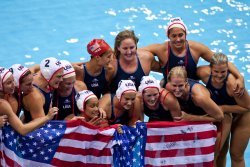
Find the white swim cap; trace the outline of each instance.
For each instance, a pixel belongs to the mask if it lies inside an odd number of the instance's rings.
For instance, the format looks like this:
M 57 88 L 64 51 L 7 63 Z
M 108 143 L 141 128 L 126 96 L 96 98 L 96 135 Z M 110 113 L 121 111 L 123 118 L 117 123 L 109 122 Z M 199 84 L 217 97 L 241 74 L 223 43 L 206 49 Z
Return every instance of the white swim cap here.
M 116 95 L 119 101 L 120 101 L 121 98 L 124 92 L 131 91 L 132 91 L 136 92 L 136 88 L 134 82 L 131 80 L 121 80 L 118 85 L 118 87 L 116 91 Z
M 92 98 L 96 98 L 98 99 L 97 97 L 92 91 L 88 90 L 82 90 L 84 91 L 79 91 L 81 92 L 77 93 L 75 97 L 77 106 L 80 111 L 84 112 L 85 108 L 85 104 L 87 101 L 88 100 Z
M 148 88 L 158 88 L 156 89 L 160 90 L 160 85 L 158 81 L 152 76 L 143 76 L 141 81 L 140 83 L 140 87 L 139 85 L 138 91 L 141 93 L 143 93 L 144 90 Z
M 166 30 L 166 34 L 168 38 L 169 34 L 169 30 L 172 28 L 176 28 L 175 27 L 183 29 L 187 35 L 187 27 L 186 26 L 180 17 L 176 17 L 178 18 L 171 18 L 168 24 L 168 26 Z
M 3 88 L 3 84 L 11 75 L 12 77 L 12 74 L 9 69 L 3 68 L 5 67 L 0 67 L 0 89 L 2 92 Z
M 48 57 L 50 58 L 46 58 L 41 61 L 40 66 L 40 70 L 45 79 L 49 82 L 55 73 L 61 69 L 62 67 L 63 69 L 63 67 L 60 61 L 53 57 Z
M 65 60 L 61 60 L 62 66 L 64 67 L 64 71 L 62 77 L 64 78 L 68 78 L 76 75 L 75 71 L 72 65 L 69 61 Z
M 15 64 L 10 67 L 10 71 L 12 72 L 14 78 L 15 84 L 16 87 L 19 88 L 20 82 L 20 78 L 29 71 L 29 69 L 25 67 L 20 64 Z

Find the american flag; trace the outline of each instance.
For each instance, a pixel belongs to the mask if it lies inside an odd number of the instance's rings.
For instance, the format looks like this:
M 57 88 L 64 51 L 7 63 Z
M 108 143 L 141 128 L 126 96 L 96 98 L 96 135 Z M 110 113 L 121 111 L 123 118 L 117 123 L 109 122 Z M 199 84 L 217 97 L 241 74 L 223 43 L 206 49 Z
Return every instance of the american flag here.
M 42 127 L 24 136 L 19 135 L 9 126 L 5 126 L 1 132 L 1 166 L 40 167 L 38 166 L 47 167 L 57 166 L 84 167 L 124 167 L 157 166 L 170 167 L 174 166 L 183 167 L 187 166 L 212 167 L 213 163 L 214 147 L 216 135 L 216 127 L 209 123 L 186 123 L 180 122 L 176 123 L 168 122 L 163 122 L 147 123 L 139 122 L 135 128 L 122 126 L 123 134 L 116 133 L 116 126 L 110 127 L 103 129 L 98 129 L 80 120 L 72 121 L 50 121 Z

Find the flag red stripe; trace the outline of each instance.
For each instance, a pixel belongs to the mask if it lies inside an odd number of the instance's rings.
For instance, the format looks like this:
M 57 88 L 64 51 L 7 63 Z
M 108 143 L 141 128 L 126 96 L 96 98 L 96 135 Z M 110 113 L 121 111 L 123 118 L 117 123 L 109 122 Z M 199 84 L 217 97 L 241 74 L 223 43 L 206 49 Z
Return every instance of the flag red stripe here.
M 207 131 L 192 133 L 188 133 L 178 134 L 164 135 L 166 136 L 161 135 L 147 136 L 147 143 L 166 142 L 173 142 L 182 140 L 184 141 L 197 139 L 206 139 L 211 138 L 211 137 L 213 133 L 215 134 L 217 133 L 213 130 L 209 131 Z
M 51 163 L 52 165 L 57 166 L 77 167 L 101 167 L 99 166 L 104 167 L 111 167 L 112 162 L 109 163 L 111 164 L 97 164 L 89 163 L 85 163 L 78 161 L 71 162 L 67 161 L 65 161 L 58 159 L 54 158 Z
M 21 167 L 21 165 L 20 165 L 15 161 L 8 157 L 5 153 L 5 151 L 3 154 L 6 164 L 11 167 Z
M 170 157 L 185 156 L 202 155 L 206 154 L 210 154 L 214 152 L 214 146 L 212 146 L 208 147 L 192 148 L 179 149 L 165 150 L 161 150 L 153 151 L 145 150 L 145 157 L 156 158 L 162 157 L 160 158 L 166 157 Z
M 88 155 L 92 155 L 97 157 L 102 156 L 112 156 L 111 151 L 111 149 L 109 148 L 105 148 L 101 150 L 97 150 L 92 148 L 87 149 L 81 148 L 69 147 L 65 147 L 59 146 L 57 150 L 57 152 L 61 152 L 69 154 L 73 154 L 74 155 L 76 154 L 85 156 Z
M 93 135 L 95 134 L 87 134 L 73 133 L 73 132 L 69 134 L 65 134 L 64 137 L 64 138 L 69 139 L 77 140 L 82 141 L 91 141 L 89 142 L 96 141 L 104 142 L 106 143 L 113 139 L 113 136 L 109 136 L 100 134 Z

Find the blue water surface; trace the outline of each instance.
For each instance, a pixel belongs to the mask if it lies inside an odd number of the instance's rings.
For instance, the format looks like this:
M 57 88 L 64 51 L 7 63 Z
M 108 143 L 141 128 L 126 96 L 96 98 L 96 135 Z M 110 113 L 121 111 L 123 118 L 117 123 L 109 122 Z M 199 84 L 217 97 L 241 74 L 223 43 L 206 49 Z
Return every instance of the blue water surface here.
M 165 35 L 166 24 L 171 17 L 182 17 L 188 28 L 188 39 L 197 41 L 206 45 L 214 51 L 222 52 L 228 55 L 230 61 L 234 63 L 245 77 L 245 81 L 246 87 L 249 92 L 250 72 L 250 42 L 249 37 L 250 21 L 249 17 L 250 13 L 250 0 L 244 0 L 239 1 L 231 0 L 137 0 L 128 0 L 124 1 L 112 0 L 69 0 L 1 0 L 0 7 L 0 66 L 8 67 L 15 63 L 19 63 L 29 66 L 40 63 L 43 58 L 53 56 L 59 59 L 66 59 L 73 62 L 86 61 L 90 58 L 86 50 L 86 46 L 89 41 L 94 38 L 104 38 L 112 47 L 114 43 L 114 38 L 118 32 L 127 29 L 133 29 L 139 38 L 139 47 L 154 43 L 161 43 L 167 39 Z M 250 163 L 250 148 L 248 147 L 245 156 L 248 166 Z M 154 74 L 159 80 L 162 75 Z M 202 59 L 198 64 L 206 64 Z M 228 166 L 230 166 L 230 160 L 228 159 Z

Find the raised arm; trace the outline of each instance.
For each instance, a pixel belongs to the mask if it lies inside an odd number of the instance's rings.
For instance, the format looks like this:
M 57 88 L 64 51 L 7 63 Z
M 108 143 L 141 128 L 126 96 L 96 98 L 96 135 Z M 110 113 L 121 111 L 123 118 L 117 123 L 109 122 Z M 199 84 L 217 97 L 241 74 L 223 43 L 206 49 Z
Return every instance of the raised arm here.
M 53 119 L 54 115 L 57 114 L 58 109 L 56 108 L 55 108 L 49 112 L 47 116 L 42 117 L 39 119 L 34 120 L 26 124 L 23 124 L 19 118 L 15 115 L 11 108 L 11 107 L 7 101 L 1 100 L 0 103 L 1 108 L 0 110 L 1 114 L 4 114 L 8 116 L 8 119 L 10 124 L 16 131 L 22 135 L 25 135 L 30 132 L 36 129 L 37 128 L 41 127 L 43 125 L 48 121 L 52 119 Z

